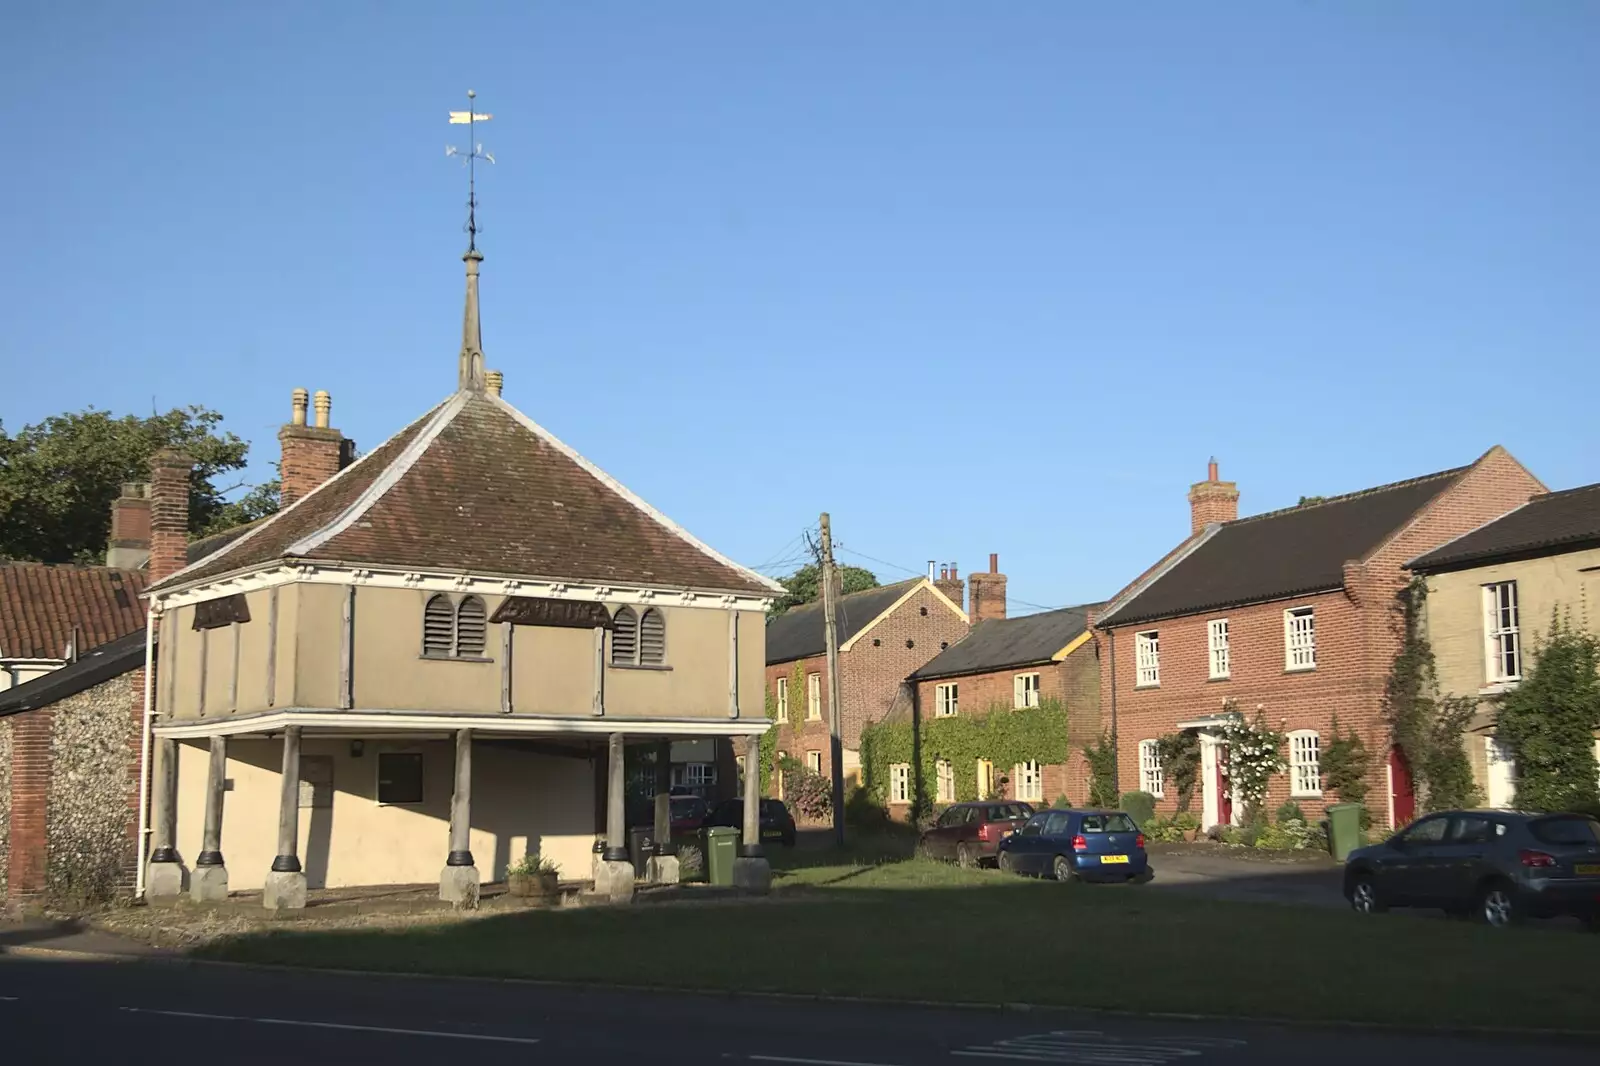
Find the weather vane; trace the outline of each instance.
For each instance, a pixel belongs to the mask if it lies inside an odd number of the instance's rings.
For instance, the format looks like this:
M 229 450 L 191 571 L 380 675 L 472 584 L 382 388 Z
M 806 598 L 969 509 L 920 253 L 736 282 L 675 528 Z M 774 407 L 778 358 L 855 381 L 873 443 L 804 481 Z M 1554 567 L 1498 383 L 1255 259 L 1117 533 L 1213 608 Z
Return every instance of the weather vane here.
M 487 113 L 479 113 L 472 109 L 476 95 L 475 91 L 469 89 L 467 93 L 469 104 L 469 110 L 449 112 L 449 123 L 453 125 L 466 124 L 469 128 L 468 147 L 464 151 L 452 145 L 445 148 L 447 157 L 460 157 L 469 171 L 469 216 L 466 228 L 469 235 L 469 253 L 476 252 L 475 240 L 478 230 L 475 217 L 476 204 L 475 189 L 475 163 L 480 157 L 492 165 L 495 161 L 494 156 L 484 150 L 483 146 L 475 140 L 475 123 L 489 121 L 493 116 Z

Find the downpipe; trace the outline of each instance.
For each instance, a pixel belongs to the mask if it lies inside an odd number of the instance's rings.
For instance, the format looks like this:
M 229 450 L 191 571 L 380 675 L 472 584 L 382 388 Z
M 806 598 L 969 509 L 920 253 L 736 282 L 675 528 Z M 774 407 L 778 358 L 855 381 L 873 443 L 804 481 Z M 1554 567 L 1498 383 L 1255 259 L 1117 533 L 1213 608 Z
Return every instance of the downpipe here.
M 153 601 L 147 612 L 147 617 L 144 674 L 144 705 L 139 772 L 138 829 L 135 845 L 136 877 L 134 898 L 141 901 L 145 895 L 146 869 L 145 856 L 151 828 L 149 821 L 149 803 L 151 784 L 151 756 L 154 707 L 154 655 L 157 609 Z

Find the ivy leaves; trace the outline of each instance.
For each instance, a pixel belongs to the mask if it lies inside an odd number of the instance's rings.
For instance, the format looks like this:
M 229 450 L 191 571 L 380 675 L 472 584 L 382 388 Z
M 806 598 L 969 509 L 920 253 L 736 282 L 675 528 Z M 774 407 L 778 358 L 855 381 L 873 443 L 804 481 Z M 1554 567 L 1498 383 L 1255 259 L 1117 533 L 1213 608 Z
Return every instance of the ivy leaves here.
M 1059 700 L 1043 699 L 1037 708 L 994 708 L 976 715 L 962 714 L 923 722 L 920 744 L 909 721 L 883 721 L 863 728 L 861 753 L 867 788 L 878 803 L 886 802 L 891 765 L 908 764 L 914 766 L 913 797 L 929 796 L 939 761 L 950 763 L 958 802 L 982 799 L 977 793 L 977 765 L 980 759 L 991 763 L 997 778 L 1009 775 L 1013 766 L 1031 761 L 1044 765 L 1066 762 L 1068 754 L 1066 705 Z
M 1174 789 L 1176 796 L 1176 812 L 1188 812 L 1198 779 L 1201 763 L 1200 741 L 1197 733 L 1190 731 L 1174 733 L 1157 738 L 1157 756 L 1162 769 L 1164 786 Z
M 1392 741 L 1406 754 L 1417 780 L 1426 810 L 1441 810 L 1472 806 L 1478 799 L 1470 765 L 1461 737 L 1476 710 L 1476 701 L 1469 697 L 1446 696 L 1440 691 L 1431 644 L 1423 634 L 1422 613 L 1427 594 L 1427 584 L 1419 577 L 1396 597 L 1394 625 L 1402 642 L 1385 685 L 1383 712 L 1390 726 Z
M 1592 807 L 1598 801 L 1594 733 L 1600 724 L 1600 638 L 1572 627 L 1571 622 L 1553 615 L 1550 632 L 1535 654 L 1533 667 L 1518 687 L 1503 698 L 1497 718 L 1497 737 L 1511 749 L 1517 765 L 1516 803 L 1521 807 L 1539 810 L 1556 810 Z

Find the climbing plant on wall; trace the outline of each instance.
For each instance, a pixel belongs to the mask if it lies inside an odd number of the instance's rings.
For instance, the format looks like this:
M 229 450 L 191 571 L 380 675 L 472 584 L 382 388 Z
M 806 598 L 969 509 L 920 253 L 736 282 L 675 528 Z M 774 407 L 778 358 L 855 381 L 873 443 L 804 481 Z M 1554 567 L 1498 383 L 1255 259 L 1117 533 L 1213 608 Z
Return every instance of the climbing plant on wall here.
M 1090 770 L 1089 796 L 1086 801 L 1090 808 L 1116 808 L 1120 804 L 1117 792 L 1117 754 L 1115 733 L 1103 732 L 1100 737 L 1084 746 L 1083 753 Z
M 977 761 L 989 760 L 997 775 L 1008 774 L 1015 764 L 1036 760 L 1041 766 L 1065 762 L 1068 754 L 1066 705 L 1057 699 L 1045 699 L 1035 708 L 1011 708 L 998 705 L 979 715 L 960 714 L 923 722 L 919 746 L 910 721 L 886 721 L 864 727 L 860 752 L 867 788 L 876 803 L 888 801 L 890 766 L 903 763 L 913 766 L 913 793 L 930 795 L 938 761 L 950 763 L 957 801 L 977 800 Z
M 802 662 L 796 662 L 788 680 L 787 721 L 792 730 L 798 733 L 804 725 L 809 695 L 807 687 L 807 677 Z
M 1247 719 L 1233 699 L 1225 701 L 1221 731 L 1228 745 L 1230 780 L 1245 807 L 1243 822 L 1251 825 L 1264 815 L 1263 807 L 1271 777 L 1286 769 L 1283 748 L 1286 738 L 1284 734 L 1270 729 L 1259 706 L 1253 719 Z
M 1427 594 L 1427 584 L 1419 577 L 1397 595 L 1391 622 L 1401 643 L 1385 685 L 1383 712 L 1390 727 L 1392 742 L 1401 748 L 1412 768 L 1421 801 L 1425 810 L 1440 810 L 1472 806 L 1478 801 L 1470 764 L 1463 743 L 1463 732 L 1476 710 L 1476 699 L 1441 694 L 1431 645 L 1423 631 L 1422 614 Z
M 1176 811 L 1180 814 L 1189 810 L 1200 772 L 1201 756 L 1199 737 L 1194 731 L 1182 731 L 1160 737 L 1157 742 L 1157 752 L 1163 774 L 1164 790 L 1172 789 L 1176 796 Z
M 1518 806 L 1536 810 L 1591 809 L 1597 801 L 1594 733 L 1600 724 L 1600 638 L 1572 627 L 1570 620 L 1552 616 L 1550 632 L 1529 657 L 1533 661 L 1520 684 L 1503 698 L 1497 716 L 1497 737 L 1510 748 L 1518 773 L 1515 798 Z

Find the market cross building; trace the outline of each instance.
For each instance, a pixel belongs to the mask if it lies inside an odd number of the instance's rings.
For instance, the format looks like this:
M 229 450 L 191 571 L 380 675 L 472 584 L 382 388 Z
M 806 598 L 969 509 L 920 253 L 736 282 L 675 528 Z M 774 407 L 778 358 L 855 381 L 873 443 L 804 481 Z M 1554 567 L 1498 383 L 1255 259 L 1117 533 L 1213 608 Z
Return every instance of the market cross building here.
M 466 254 L 466 304 L 457 391 L 354 463 L 323 416 L 307 428 L 303 389 L 284 439 L 301 464 L 294 502 L 210 555 L 152 583 L 149 607 L 161 630 L 152 697 L 147 895 L 211 898 L 258 887 L 268 908 L 303 907 L 307 888 L 439 881 L 442 898 L 467 906 L 526 851 L 556 861 L 566 878 L 588 878 L 617 900 L 631 896 L 636 876 L 626 850 L 624 750 L 646 744 L 658 758 L 657 835 L 668 817 L 665 752 L 674 740 L 728 737 L 754 766 L 764 717 L 764 611 L 781 587 L 700 542 L 501 398 L 502 376 L 484 369 L 478 306 L 478 251 Z M 747 886 L 764 887 L 769 876 L 755 825 L 758 789 L 746 789 L 744 842 L 736 875 Z M 674 880 L 676 861 L 663 856 L 654 874 Z

